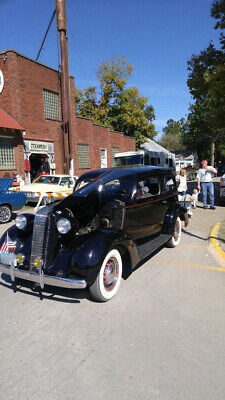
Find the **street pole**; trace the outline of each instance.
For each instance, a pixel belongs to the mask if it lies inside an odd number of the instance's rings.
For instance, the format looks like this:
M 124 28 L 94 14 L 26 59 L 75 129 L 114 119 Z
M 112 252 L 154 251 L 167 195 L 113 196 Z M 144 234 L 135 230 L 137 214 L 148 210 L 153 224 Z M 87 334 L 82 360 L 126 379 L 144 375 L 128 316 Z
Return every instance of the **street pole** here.
M 73 175 L 72 147 L 71 132 L 71 114 L 70 91 L 69 71 L 68 52 L 68 45 L 66 17 L 65 0 L 56 0 L 57 29 L 59 33 L 60 37 L 60 44 L 61 66 L 61 93 L 62 115 L 63 146 L 64 156 L 64 173 Z

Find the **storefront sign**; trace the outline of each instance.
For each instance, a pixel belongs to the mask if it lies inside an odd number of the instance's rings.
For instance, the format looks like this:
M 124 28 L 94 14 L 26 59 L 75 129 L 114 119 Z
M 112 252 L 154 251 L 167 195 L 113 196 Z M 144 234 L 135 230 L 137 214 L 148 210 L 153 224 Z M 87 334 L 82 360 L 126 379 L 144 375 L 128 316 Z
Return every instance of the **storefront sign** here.
M 4 86 L 4 77 L 2 72 L 0 69 L 0 94 L 3 90 Z
M 37 151 L 39 152 L 48 151 L 48 143 L 36 141 L 29 141 L 29 149 L 32 153 L 33 150 L 34 152 Z

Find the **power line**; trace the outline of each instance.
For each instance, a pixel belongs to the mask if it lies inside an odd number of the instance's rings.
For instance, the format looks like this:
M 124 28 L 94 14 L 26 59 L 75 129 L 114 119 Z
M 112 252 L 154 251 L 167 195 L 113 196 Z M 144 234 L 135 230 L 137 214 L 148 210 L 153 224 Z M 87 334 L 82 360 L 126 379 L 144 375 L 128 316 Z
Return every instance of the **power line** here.
M 47 36 L 53 20 L 56 13 L 56 11 L 55 9 L 53 13 L 47 29 L 41 44 L 41 46 L 38 53 L 37 58 L 36 56 L 36 60 L 37 62 L 39 57 L 45 42 Z

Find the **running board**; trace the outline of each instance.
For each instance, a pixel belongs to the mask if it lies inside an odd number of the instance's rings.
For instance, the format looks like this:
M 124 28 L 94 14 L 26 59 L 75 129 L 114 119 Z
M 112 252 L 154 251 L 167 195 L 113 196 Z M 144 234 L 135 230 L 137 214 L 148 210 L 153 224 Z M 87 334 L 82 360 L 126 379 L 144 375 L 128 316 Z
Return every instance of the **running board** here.
M 147 257 L 156 250 L 171 239 L 171 236 L 166 234 L 161 234 L 161 235 L 151 240 L 151 239 L 147 242 L 138 246 L 137 246 L 140 258 L 141 259 L 143 259 Z

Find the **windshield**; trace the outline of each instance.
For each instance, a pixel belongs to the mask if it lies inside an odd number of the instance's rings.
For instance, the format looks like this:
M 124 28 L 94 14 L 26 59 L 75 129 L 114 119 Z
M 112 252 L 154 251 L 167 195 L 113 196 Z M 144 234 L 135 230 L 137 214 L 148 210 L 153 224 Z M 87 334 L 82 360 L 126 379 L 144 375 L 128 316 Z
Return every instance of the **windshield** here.
M 82 176 L 76 181 L 74 189 L 75 190 L 81 189 L 81 188 L 90 183 L 98 178 L 100 178 L 106 174 L 104 173 L 94 172 L 90 175 L 92 176 Z
M 89 179 L 91 178 L 87 179 L 79 180 L 79 182 L 77 182 L 75 186 L 75 190 L 77 190 L 81 188 L 91 182 L 93 179 Z
M 144 165 L 144 158 L 142 154 L 139 154 L 135 155 L 127 156 L 115 157 L 115 163 L 116 167 L 126 166 L 131 165 Z
M 61 177 L 52 176 L 48 176 L 44 175 L 39 177 L 32 183 L 34 183 L 55 184 L 59 184 L 60 178 Z

